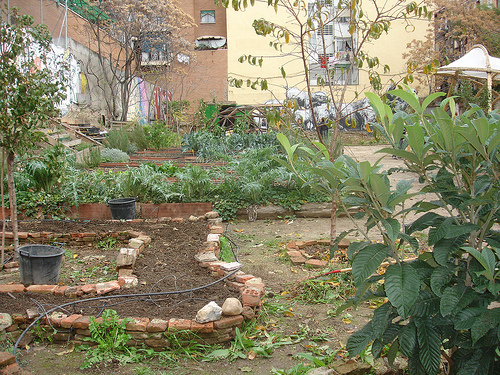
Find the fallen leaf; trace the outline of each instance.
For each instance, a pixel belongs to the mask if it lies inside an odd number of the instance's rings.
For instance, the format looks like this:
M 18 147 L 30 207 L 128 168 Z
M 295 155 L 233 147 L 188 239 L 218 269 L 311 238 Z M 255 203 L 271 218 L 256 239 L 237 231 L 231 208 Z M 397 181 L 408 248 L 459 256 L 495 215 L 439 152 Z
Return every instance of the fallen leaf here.
M 347 318 L 344 318 L 342 319 L 344 323 L 349 324 L 351 323 L 351 320 Z
M 247 356 L 248 359 L 251 360 L 255 359 L 257 356 L 257 354 L 255 352 L 251 351 L 250 351 Z
M 245 230 L 243 229 L 233 229 L 234 232 L 242 232 Z
M 284 314 L 285 316 L 292 317 L 294 316 L 294 313 L 289 311 L 285 311 Z
M 243 367 L 238 369 L 241 371 L 244 372 L 252 372 L 252 368 L 248 367 Z
M 264 330 L 266 330 L 266 327 L 258 325 L 257 324 L 254 328 L 258 330 L 266 331 Z
M 55 354 L 59 356 L 60 356 L 71 353 L 73 352 L 75 347 L 73 343 L 71 343 L 68 347 L 68 349 L 64 351 L 57 353 Z

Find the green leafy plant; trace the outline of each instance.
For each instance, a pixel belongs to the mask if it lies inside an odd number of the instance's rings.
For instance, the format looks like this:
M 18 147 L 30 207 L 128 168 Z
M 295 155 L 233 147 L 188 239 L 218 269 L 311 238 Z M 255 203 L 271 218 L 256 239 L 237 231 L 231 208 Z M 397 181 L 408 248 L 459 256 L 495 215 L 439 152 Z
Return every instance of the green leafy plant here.
M 91 316 L 89 328 L 91 336 L 86 340 L 97 344 L 97 346 L 89 350 L 86 359 L 81 367 L 83 369 L 88 368 L 97 363 L 102 362 L 109 362 L 114 359 L 123 363 L 132 362 L 136 352 L 135 348 L 126 346 L 131 337 L 126 331 L 126 324 L 132 319 L 128 318 L 120 319 L 114 310 L 107 309 L 102 313 L 102 318 L 98 320 Z
M 97 247 L 106 250 L 113 250 L 116 248 L 117 240 L 117 239 L 113 237 L 109 237 L 107 238 L 102 240 L 97 243 Z
M 404 170 L 415 173 L 425 186 L 420 192 L 409 192 L 413 182 L 402 180 L 393 188 L 388 177 L 388 171 L 382 171 L 379 163 L 357 162 L 345 155 L 332 162 L 327 150 L 318 145 L 319 153 L 300 145 L 291 145 L 282 139 L 287 155 L 288 167 L 298 173 L 296 167 L 304 163 L 310 165 L 311 183 L 330 191 L 338 190 L 341 205 L 347 213 L 349 206 L 360 207 L 359 213 L 351 217 L 356 230 L 364 237 L 363 241 L 352 243 L 348 249 L 356 295 L 337 311 L 373 299 L 387 298 L 385 302 L 376 309 L 372 320 L 348 339 L 347 348 L 351 356 L 361 355 L 369 345 L 374 359 L 386 354 L 391 362 L 399 352 L 409 358 L 409 374 L 437 374 L 443 366 L 454 374 L 494 374 L 500 367 L 499 356 L 495 349 L 499 346 L 500 309 L 491 307 L 499 300 L 500 237 L 493 227 L 500 221 L 500 172 L 498 160 L 500 140 L 500 116 L 494 112 L 487 115 L 478 107 L 473 107 L 461 116 L 450 115 L 442 108 L 449 103 L 452 114 L 456 112 L 453 99 L 444 100 L 432 113 L 427 114 L 428 105 L 443 93 L 432 94 L 420 103 L 415 93 L 394 89 L 391 93 L 409 103 L 412 113 L 393 111 L 384 101 L 374 94 L 367 93 L 380 122 L 371 125 L 392 145 L 381 151 L 401 158 L 405 165 Z M 411 211 L 421 215 L 412 223 L 403 225 L 406 214 Z M 428 247 L 420 248 L 418 240 L 424 230 L 428 231 Z M 383 237 L 381 242 L 371 242 L 370 233 L 374 229 Z M 390 263 L 384 274 L 375 273 L 383 262 Z M 422 193 L 431 193 L 436 200 L 425 199 Z M 361 227 L 355 219 L 366 219 L 365 225 Z M 399 147 L 401 139 L 409 145 L 404 149 Z M 442 363 L 442 351 L 447 361 Z
M 130 144 L 129 137 L 129 132 L 126 130 L 118 129 L 114 129 L 109 131 L 103 143 L 110 149 L 117 149 L 125 153 L 127 153 L 129 149 Z
M 91 147 L 88 152 L 83 156 L 82 165 L 85 168 L 98 168 L 102 161 L 101 154 L 101 150 L 97 147 Z
M 109 162 L 116 163 L 125 162 L 129 161 L 129 157 L 127 153 L 117 148 L 105 148 L 100 151 L 100 156 L 101 162 Z
M 235 255 L 234 255 L 230 241 L 224 236 L 220 236 L 220 250 L 219 257 L 221 261 L 227 262 L 231 262 L 235 261 Z
M 411 183 L 402 181 L 392 190 L 385 174 L 374 170 L 367 164 L 356 164 L 346 159 L 349 172 L 345 181 L 346 203 L 356 202 L 362 205 L 367 219 L 367 228 L 376 228 L 383 234 L 383 243 L 364 242 L 351 244 L 348 253 L 353 262 L 353 278 L 358 291 L 353 301 L 357 303 L 375 296 L 384 296 L 389 300 L 375 310 L 372 321 L 350 337 L 347 346 L 350 355 L 360 354 L 370 343 L 373 356 L 380 357 L 383 347 L 389 347 L 387 355 L 391 361 L 399 351 L 409 358 L 410 374 L 437 374 L 442 366 L 442 350 L 449 360 L 446 365 L 452 374 L 494 374 L 500 369 L 499 355 L 495 350 L 499 345 L 500 308 L 491 308 L 491 303 L 499 299 L 500 236 L 492 227 L 500 220 L 500 171 L 498 161 L 500 138 L 500 117 L 495 113 L 486 115 L 476 106 L 460 116 L 451 116 L 439 107 L 430 114 L 425 114 L 426 107 L 441 93 L 430 95 L 420 104 L 416 95 L 400 89 L 392 92 L 407 102 L 415 112 L 410 114 L 399 112 L 394 114 L 382 100 L 374 95 L 368 95 L 381 123 L 372 125 L 394 146 L 382 151 L 403 158 L 407 170 L 416 173 L 425 184 L 423 191 L 432 193 L 437 198 L 431 202 L 421 199 L 405 210 L 404 201 L 412 195 L 407 193 Z M 428 242 L 433 251 L 416 252 L 418 259 L 405 263 L 401 245 L 406 242 L 418 251 L 417 239 L 412 235 L 423 230 L 429 230 Z M 403 228 L 400 218 L 409 209 L 423 214 L 416 220 Z M 371 276 L 384 260 L 392 262 L 383 275 Z M 402 137 L 410 145 L 406 150 L 396 147 Z M 454 100 L 442 101 L 442 106 L 448 103 L 455 114 Z

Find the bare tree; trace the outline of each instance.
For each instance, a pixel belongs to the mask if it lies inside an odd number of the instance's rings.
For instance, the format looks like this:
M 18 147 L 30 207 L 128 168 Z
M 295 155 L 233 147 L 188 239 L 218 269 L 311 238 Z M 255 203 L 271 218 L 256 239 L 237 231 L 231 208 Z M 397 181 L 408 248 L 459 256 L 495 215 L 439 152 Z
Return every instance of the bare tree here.
M 173 65 L 179 56 L 191 56 L 191 44 L 184 37 L 186 30 L 194 25 L 193 20 L 190 16 L 180 9 L 176 2 L 164 0 L 103 0 L 98 2 L 87 4 L 81 12 L 87 19 L 86 30 L 88 37 L 89 48 L 97 53 L 97 63 L 90 59 L 86 64 L 85 68 L 103 95 L 109 115 L 114 120 L 126 121 L 132 93 L 138 76 L 147 79 L 149 75 L 156 76 L 168 70 L 167 66 Z

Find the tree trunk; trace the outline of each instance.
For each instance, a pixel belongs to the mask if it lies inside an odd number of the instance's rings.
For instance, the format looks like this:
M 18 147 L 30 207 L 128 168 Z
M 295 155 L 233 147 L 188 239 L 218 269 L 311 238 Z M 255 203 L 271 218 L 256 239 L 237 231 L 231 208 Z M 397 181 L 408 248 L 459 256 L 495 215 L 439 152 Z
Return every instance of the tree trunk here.
M 332 202 L 330 216 L 331 214 L 331 218 L 330 239 L 330 246 L 333 246 L 334 243 L 336 238 L 337 216 L 338 205 L 337 202 L 337 194 L 332 194 Z
M 9 151 L 7 157 L 7 174 L 8 180 L 9 198 L 11 213 L 12 226 L 14 246 L 14 250 L 18 250 L 17 249 L 19 245 L 18 232 L 17 207 L 15 186 L 14 177 L 14 168 L 15 154 Z

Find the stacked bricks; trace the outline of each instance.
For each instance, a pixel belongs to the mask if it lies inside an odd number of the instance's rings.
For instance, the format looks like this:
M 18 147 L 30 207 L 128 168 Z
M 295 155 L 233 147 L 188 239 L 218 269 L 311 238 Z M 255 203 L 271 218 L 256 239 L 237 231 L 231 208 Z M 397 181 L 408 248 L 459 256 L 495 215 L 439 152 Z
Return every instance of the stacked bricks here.
M 226 277 L 225 282 L 229 289 L 240 293 L 244 316 L 250 319 L 254 317 L 256 312 L 258 312 L 261 304 L 261 298 L 265 292 L 265 286 L 261 278 L 258 278 L 253 275 L 246 274 L 238 269 L 242 267 L 242 264 L 235 262 L 230 263 L 221 261 L 218 258 L 220 250 L 220 237 L 224 232 L 221 222 L 222 222 L 218 215 L 211 216 L 208 212 L 207 217 L 208 227 L 210 231 L 204 246 L 195 257 L 201 267 L 208 268 L 215 276 L 222 277 Z
M 233 316 L 224 316 L 216 321 L 205 323 L 199 323 L 194 320 L 172 318 L 168 320 L 144 318 L 126 318 L 126 331 L 131 337 L 127 345 L 139 347 L 147 346 L 156 349 L 164 349 L 170 347 L 171 335 L 175 334 L 176 343 L 189 343 L 194 341 L 199 343 L 212 344 L 229 341 L 235 336 L 235 329 L 241 327 L 244 320 L 243 314 Z M 58 312 L 54 312 L 47 317 L 41 320 L 40 331 L 46 337 L 50 337 L 53 342 L 66 342 L 70 340 L 77 344 L 90 343 L 86 339 L 91 336 L 89 328 L 92 317 L 78 314 L 69 315 Z M 14 341 L 21 333 L 36 317 L 29 318 L 20 314 L 8 315 L 10 314 L 0 314 L 5 318 L 9 318 L 11 324 L 3 329 L 11 335 Z M 95 319 L 98 323 L 102 318 Z
M 326 246 L 330 246 L 330 240 L 322 239 L 320 240 L 296 241 L 290 241 L 286 246 L 287 254 L 291 262 L 296 265 L 304 264 L 316 268 L 321 268 L 326 266 L 328 262 L 324 260 L 312 259 L 307 254 L 303 249 L 308 246 L 319 245 Z M 349 247 L 350 241 L 343 239 L 338 245 L 338 249 L 345 251 Z
M 190 221 L 206 220 L 210 232 L 205 243 L 196 256 L 201 266 L 206 268 L 219 277 L 231 274 L 226 280 L 227 284 L 240 292 L 244 311 L 240 315 L 228 316 L 222 315 L 221 319 L 203 324 L 189 319 L 178 319 L 174 318 L 167 320 L 143 318 L 128 318 L 126 328 L 131 337 L 129 346 L 146 346 L 156 349 L 164 349 L 170 346 L 169 335 L 176 333 L 176 342 L 197 342 L 212 344 L 230 341 L 235 335 L 235 329 L 241 326 L 245 319 L 253 319 L 261 303 L 260 298 L 264 292 L 264 285 L 261 279 L 236 270 L 242 266 L 238 262 L 228 263 L 217 260 L 220 249 L 219 237 L 223 232 L 221 221 L 216 212 L 209 212 L 200 218 L 190 217 Z M 32 285 L 25 288 L 23 284 L 0 285 L 0 293 L 17 293 L 25 291 L 63 295 L 73 298 L 94 294 L 101 295 L 125 287 L 131 287 L 138 280 L 133 274 L 133 266 L 138 255 L 152 240 L 144 234 L 130 231 L 116 234 L 117 238 L 128 238 L 128 247 L 121 249 L 117 261 L 119 275 L 118 280 L 104 283 L 75 286 L 43 285 Z M 43 332 L 53 340 L 66 342 L 70 339 L 80 344 L 85 337 L 90 337 L 89 326 L 91 317 L 77 314 L 69 315 L 58 312 L 54 312 L 41 320 Z M 39 316 L 37 312 L 24 314 L 0 314 L 0 329 L 10 333 L 14 340 Z M 72 234 L 70 238 L 90 238 L 90 235 Z M 50 238 L 50 233 L 40 234 L 30 238 Z M 183 222 L 185 218 L 171 219 L 172 222 Z M 6 323 L 1 325 L 3 315 Z
M 11 354 L 7 352 L 0 352 L 0 374 L 10 374 L 23 375 L 27 375 L 32 374 L 29 372 L 21 369 L 17 363 L 15 357 Z

